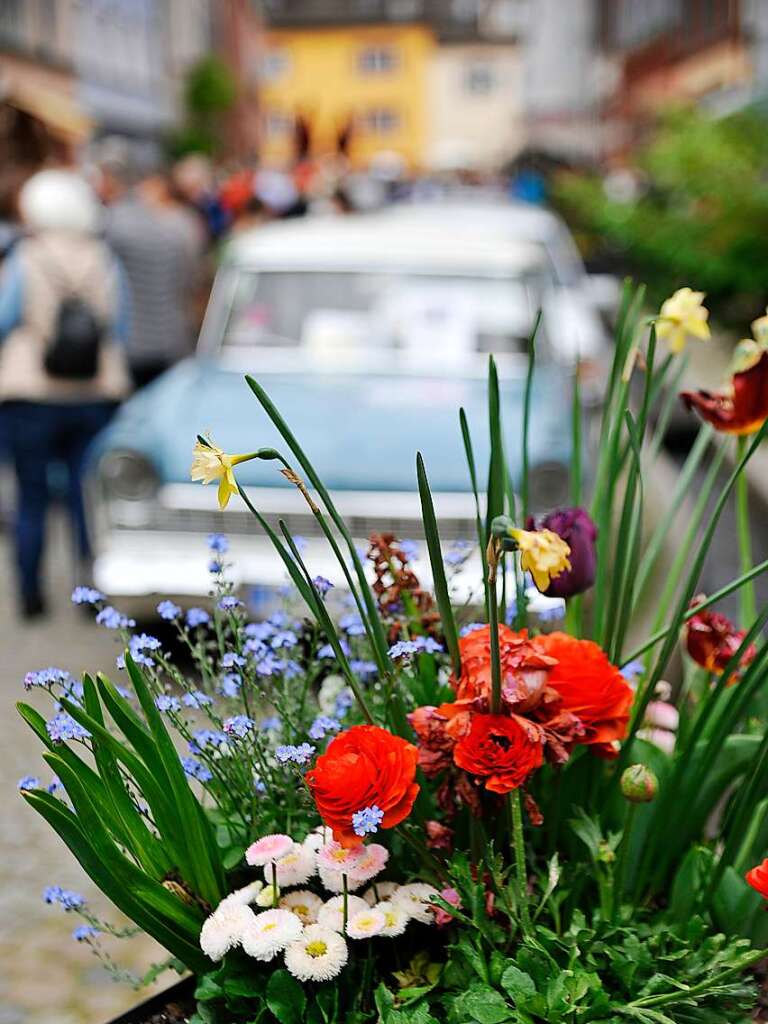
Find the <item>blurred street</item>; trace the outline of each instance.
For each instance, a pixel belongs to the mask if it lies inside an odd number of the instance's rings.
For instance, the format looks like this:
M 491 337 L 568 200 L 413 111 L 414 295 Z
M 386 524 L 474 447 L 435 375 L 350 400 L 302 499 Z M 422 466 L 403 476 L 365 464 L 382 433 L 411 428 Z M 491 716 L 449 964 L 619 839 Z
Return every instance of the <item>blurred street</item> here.
M 34 773 L 49 782 L 49 771 L 41 758 L 43 746 L 18 717 L 14 703 L 24 699 L 49 715 L 51 702 L 24 692 L 23 679 L 27 671 L 52 665 L 66 668 L 76 675 L 87 669 L 114 672 L 116 651 L 112 635 L 97 627 L 70 604 L 71 563 L 64 519 L 58 515 L 52 520 L 49 553 L 52 588 L 56 596 L 52 617 L 43 623 L 21 625 L 17 620 L 10 587 L 0 589 L 0 634 L 2 638 L 2 671 L 0 675 L 0 713 L 5 724 L 0 772 L 0 790 L 3 794 L 3 840 L 0 879 L 0 1024 L 87 1024 L 105 1021 L 134 1004 L 138 998 L 128 985 L 114 983 L 86 946 L 71 938 L 80 917 L 44 903 L 41 894 L 47 885 L 57 885 L 81 893 L 100 915 L 115 923 L 126 923 L 98 892 L 52 829 L 17 795 L 17 779 Z M 163 959 L 163 952 L 150 940 L 142 937 L 129 940 L 107 940 L 107 946 L 123 967 L 142 973 L 153 961 Z M 6 573 L 10 569 L 7 535 L 0 536 L 0 563 Z

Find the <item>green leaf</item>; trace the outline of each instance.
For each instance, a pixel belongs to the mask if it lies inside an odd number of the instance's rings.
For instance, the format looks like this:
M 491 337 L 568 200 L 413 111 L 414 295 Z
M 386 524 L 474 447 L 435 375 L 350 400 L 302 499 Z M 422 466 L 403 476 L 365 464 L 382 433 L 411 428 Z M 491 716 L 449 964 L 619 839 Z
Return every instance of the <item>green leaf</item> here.
M 417 476 L 425 534 L 432 572 L 435 595 L 441 617 L 446 644 L 451 657 L 454 673 L 457 679 L 461 672 L 461 662 L 458 635 L 445 573 L 436 515 L 423 459 L 421 453 L 417 453 Z
M 200 977 L 194 993 L 194 998 L 200 1002 L 211 1001 L 223 997 L 223 988 L 216 979 L 219 973 L 219 971 L 205 973 Z
M 197 944 L 202 917 L 188 921 L 188 916 L 195 913 L 127 861 L 116 847 L 107 853 L 104 848 L 94 846 L 91 832 L 82 827 L 76 816 L 54 797 L 41 791 L 24 792 L 23 798 L 43 816 L 69 848 L 84 870 L 104 894 L 127 916 L 193 971 L 203 972 L 211 965 Z M 155 904 L 164 899 L 166 913 L 159 912 Z M 157 899 L 149 902 L 147 897 L 152 886 Z M 67 769 L 63 760 L 56 768 Z
M 376 660 L 383 675 L 391 669 L 385 632 L 379 616 L 377 606 L 353 539 L 343 519 L 338 512 L 328 492 L 303 449 L 274 404 L 259 383 L 251 375 L 246 375 L 245 381 L 293 453 L 312 485 L 319 495 L 332 519 L 345 541 L 358 580 L 358 584 L 366 607 L 373 635 Z
M 109 748 L 94 737 L 92 743 L 94 756 L 104 787 L 118 818 L 125 844 L 141 867 L 151 876 L 157 879 L 165 878 L 172 866 L 172 862 L 162 845 L 150 831 L 127 790 L 118 768 L 116 760 Z M 85 675 L 83 680 L 84 694 L 84 705 L 88 713 L 103 725 L 101 709 L 95 686 L 90 676 Z M 93 798 L 95 792 L 86 785 Z
M 215 907 L 224 895 L 224 874 L 212 827 L 190 787 L 182 767 L 178 753 L 167 730 L 142 673 L 130 654 L 126 651 L 125 664 L 155 742 L 165 778 L 181 821 L 182 835 L 192 863 L 193 877 L 187 880 L 207 903 Z
M 538 309 L 527 347 L 528 361 L 524 394 L 522 436 L 522 470 L 520 490 L 521 496 L 521 523 L 524 527 L 530 512 L 529 503 L 529 441 L 530 419 L 534 372 L 535 368 L 535 343 L 542 316 L 542 310 Z
M 482 1024 L 500 1024 L 504 1021 L 510 1020 L 512 1016 L 512 1009 L 500 993 L 489 987 L 476 987 L 466 993 L 462 1002 L 463 1010 L 471 1015 L 472 1019 Z
M 526 1009 L 528 1002 L 537 994 L 536 986 L 532 978 L 512 963 L 505 970 L 501 979 L 501 985 L 516 1005 Z
M 298 1024 L 302 1021 L 306 1005 L 306 998 L 302 985 L 286 970 L 280 969 L 273 972 L 270 976 L 266 991 L 266 1002 L 271 1012 L 281 1024 Z
M 487 489 L 486 526 L 486 538 L 490 537 L 492 520 L 504 513 L 505 465 L 498 374 L 494 358 L 491 354 L 489 361 L 488 395 L 489 413 L 490 454 Z

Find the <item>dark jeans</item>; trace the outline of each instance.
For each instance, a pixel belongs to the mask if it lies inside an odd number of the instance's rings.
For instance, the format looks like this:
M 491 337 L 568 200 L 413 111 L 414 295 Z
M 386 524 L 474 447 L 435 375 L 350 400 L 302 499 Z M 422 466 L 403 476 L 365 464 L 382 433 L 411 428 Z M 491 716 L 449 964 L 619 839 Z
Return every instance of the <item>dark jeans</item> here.
M 44 544 L 46 514 L 49 501 L 49 466 L 57 461 L 66 467 L 68 479 L 68 507 L 72 526 L 76 557 L 81 561 L 89 559 L 91 554 L 86 525 L 81 482 L 86 452 L 90 443 L 111 418 L 115 408 L 114 403 L 101 401 L 76 404 L 11 401 L 0 407 L 6 442 L 15 469 L 18 485 L 15 538 L 17 568 L 21 593 L 26 600 L 39 597 L 41 592 L 40 573 Z

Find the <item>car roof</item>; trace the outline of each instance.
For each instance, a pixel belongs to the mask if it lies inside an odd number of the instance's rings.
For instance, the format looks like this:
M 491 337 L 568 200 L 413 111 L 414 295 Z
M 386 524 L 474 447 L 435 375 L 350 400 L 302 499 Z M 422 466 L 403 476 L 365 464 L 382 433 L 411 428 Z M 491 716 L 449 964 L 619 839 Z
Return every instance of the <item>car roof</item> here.
M 557 220 L 545 212 L 510 204 L 424 204 L 395 206 L 374 213 L 309 218 L 275 222 L 244 233 L 230 244 L 225 259 L 230 266 L 258 269 L 339 270 L 392 269 L 405 272 L 430 270 L 446 273 L 516 274 L 539 267 L 546 261 L 545 241 L 557 230 Z

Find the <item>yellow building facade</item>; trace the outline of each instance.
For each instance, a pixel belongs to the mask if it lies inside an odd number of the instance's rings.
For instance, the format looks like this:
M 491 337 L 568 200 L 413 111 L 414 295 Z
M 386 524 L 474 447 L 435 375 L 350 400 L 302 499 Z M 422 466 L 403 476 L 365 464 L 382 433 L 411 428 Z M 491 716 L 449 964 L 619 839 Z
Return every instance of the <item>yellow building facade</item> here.
M 428 133 L 428 73 L 437 43 L 429 27 L 418 24 L 376 24 L 327 28 L 275 29 L 267 32 L 260 71 L 260 104 L 262 112 L 262 160 L 271 167 L 290 163 L 295 153 L 294 126 L 296 117 L 302 117 L 310 127 L 312 156 L 334 153 L 339 133 L 350 127 L 349 155 L 353 166 L 366 167 L 377 153 L 388 151 L 400 154 L 410 169 L 420 169 L 425 163 Z

